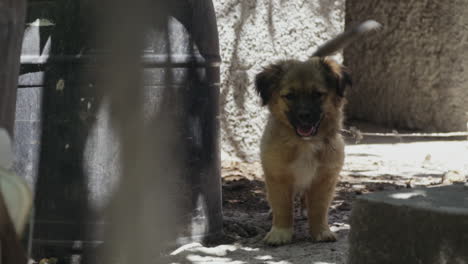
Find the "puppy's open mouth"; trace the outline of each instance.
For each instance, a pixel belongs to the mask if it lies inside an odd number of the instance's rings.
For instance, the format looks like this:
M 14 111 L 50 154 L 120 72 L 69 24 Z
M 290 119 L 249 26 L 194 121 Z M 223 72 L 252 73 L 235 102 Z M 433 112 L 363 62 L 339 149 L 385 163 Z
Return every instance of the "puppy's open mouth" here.
M 311 125 L 300 125 L 296 126 L 296 133 L 301 137 L 309 137 L 314 136 L 317 134 L 322 118 L 320 118 L 315 124 Z

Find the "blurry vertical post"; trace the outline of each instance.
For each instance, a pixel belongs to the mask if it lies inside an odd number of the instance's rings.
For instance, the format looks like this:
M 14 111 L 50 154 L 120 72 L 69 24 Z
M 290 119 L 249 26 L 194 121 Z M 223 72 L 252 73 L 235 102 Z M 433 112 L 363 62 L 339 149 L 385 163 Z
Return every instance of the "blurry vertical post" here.
M 25 9 L 25 0 L 0 0 L 0 126 L 6 129 L 11 137 L 13 134 L 13 130 L 15 113 L 16 99 L 16 93 L 20 62 L 20 57 L 22 38 L 24 29 Z
M 212 0 L 201 0 L 145 1 L 103 0 L 95 5 L 98 29 L 97 34 L 97 48 L 103 55 L 98 67 L 102 75 L 98 77 L 98 85 L 102 90 L 102 95 L 109 103 L 109 113 L 111 124 L 118 137 L 121 168 L 118 186 L 111 199 L 104 248 L 106 263 L 144 263 L 158 259 L 160 252 L 169 246 L 188 242 L 215 239 L 222 234 L 221 189 L 220 181 L 218 100 L 219 94 L 219 52 L 218 35 Z
M 168 180 L 173 177 L 177 178 L 179 160 L 181 156 L 175 136 L 178 124 L 176 119 L 171 118 L 175 111 L 171 89 L 164 89 L 164 94 L 159 103 L 158 109 L 151 119 L 145 118 L 144 103 L 144 92 L 141 57 L 146 30 L 151 23 L 157 23 L 163 28 L 167 23 L 167 13 L 165 9 L 164 1 L 124 0 L 102 0 L 96 2 L 95 7 L 98 19 L 97 44 L 100 49 L 105 50 L 107 55 L 100 61 L 102 73 L 98 78 L 99 87 L 102 87 L 103 96 L 109 98 L 109 111 L 111 124 L 115 130 L 120 144 L 121 176 L 117 189 L 110 202 L 108 217 L 109 225 L 105 231 L 104 246 L 104 263 L 150 263 L 159 257 L 160 250 L 172 240 L 175 234 L 174 205 L 167 201 L 173 188 Z M 170 76 L 165 76 L 166 82 L 170 82 Z

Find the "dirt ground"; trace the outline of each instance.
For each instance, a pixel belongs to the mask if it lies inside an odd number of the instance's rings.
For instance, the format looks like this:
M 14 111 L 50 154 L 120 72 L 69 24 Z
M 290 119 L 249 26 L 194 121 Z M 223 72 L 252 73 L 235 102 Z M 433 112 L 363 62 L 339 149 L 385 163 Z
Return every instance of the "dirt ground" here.
M 329 222 L 331 229 L 337 233 L 338 241 L 333 243 L 312 243 L 307 236 L 306 220 L 297 208 L 295 214 L 295 236 L 292 244 L 279 247 L 269 247 L 262 244 L 261 240 L 270 227 L 269 207 L 266 201 L 260 163 L 246 163 L 230 161 L 222 162 L 224 229 L 227 238 L 220 246 L 204 246 L 198 243 L 187 244 L 172 252 L 169 263 L 228 263 L 232 264 L 253 263 L 285 264 L 290 263 L 300 264 L 305 263 L 325 264 L 330 263 L 346 263 L 348 247 L 349 221 L 353 200 L 366 193 L 422 186 L 436 186 L 465 180 L 468 175 L 468 141 L 462 138 L 454 140 L 427 138 L 415 138 L 375 137 L 369 136 L 364 138 L 357 144 L 353 138 L 347 138 L 346 161 L 329 214 Z M 384 129 L 363 124 L 358 128 L 373 132 L 390 132 Z

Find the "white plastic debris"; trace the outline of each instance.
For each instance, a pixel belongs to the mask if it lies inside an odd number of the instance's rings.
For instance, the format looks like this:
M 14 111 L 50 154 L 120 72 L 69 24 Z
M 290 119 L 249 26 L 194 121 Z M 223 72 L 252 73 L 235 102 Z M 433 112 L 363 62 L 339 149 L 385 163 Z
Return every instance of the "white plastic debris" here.
M 8 134 L 4 129 L 0 129 L 0 191 L 8 211 L 8 213 L 18 235 L 21 235 L 27 222 L 28 216 L 32 206 L 32 194 L 30 189 L 24 179 L 14 174 L 11 170 L 13 163 L 13 155 L 10 138 Z
M 12 167 L 13 163 L 13 154 L 11 145 L 11 141 L 9 136 L 5 129 L 1 128 L 0 129 L 0 167 L 2 167 L 6 169 L 10 169 Z

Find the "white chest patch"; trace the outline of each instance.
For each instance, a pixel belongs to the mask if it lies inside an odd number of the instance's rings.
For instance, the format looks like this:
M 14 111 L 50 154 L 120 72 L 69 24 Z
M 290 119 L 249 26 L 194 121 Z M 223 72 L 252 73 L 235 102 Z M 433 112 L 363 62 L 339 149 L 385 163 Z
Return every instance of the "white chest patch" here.
M 301 192 L 305 190 L 311 183 L 314 178 L 315 178 L 318 166 L 318 162 L 316 158 L 316 153 L 320 147 L 311 144 L 301 151 L 297 158 L 293 161 L 290 168 L 294 176 L 295 190 L 297 192 Z

